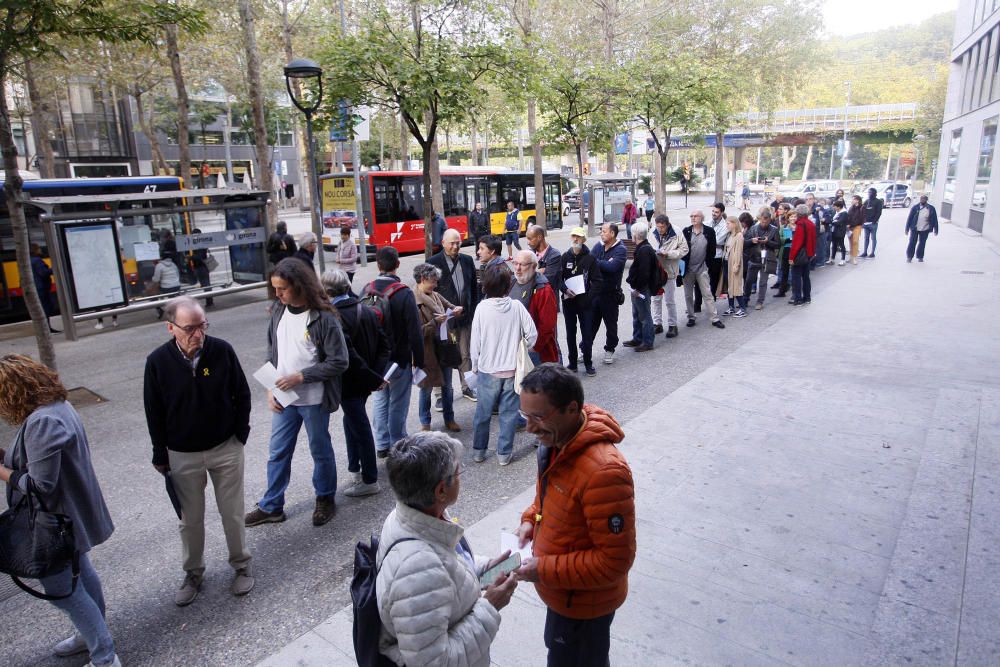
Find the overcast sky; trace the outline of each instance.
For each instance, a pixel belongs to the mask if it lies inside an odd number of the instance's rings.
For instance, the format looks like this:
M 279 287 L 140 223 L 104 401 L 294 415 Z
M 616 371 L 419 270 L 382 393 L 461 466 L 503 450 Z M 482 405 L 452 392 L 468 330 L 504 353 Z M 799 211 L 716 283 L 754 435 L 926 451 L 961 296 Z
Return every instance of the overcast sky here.
M 957 8 L 958 0 L 871 0 L 826 0 L 824 13 L 826 30 L 839 35 L 847 35 L 907 24 L 916 24 L 933 15 Z

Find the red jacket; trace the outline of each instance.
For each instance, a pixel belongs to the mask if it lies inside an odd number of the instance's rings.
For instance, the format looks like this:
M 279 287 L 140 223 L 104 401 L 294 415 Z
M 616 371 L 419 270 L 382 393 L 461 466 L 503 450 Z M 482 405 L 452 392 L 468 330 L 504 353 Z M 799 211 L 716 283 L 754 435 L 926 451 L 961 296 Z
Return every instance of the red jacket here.
M 582 407 L 587 420 L 574 438 L 557 450 L 543 464 L 534 501 L 523 513 L 521 519 L 535 524 L 533 552 L 538 561 L 537 592 L 547 606 L 563 616 L 576 619 L 592 619 L 609 614 L 622 605 L 628 594 L 628 573 L 633 563 L 636 550 L 634 488 L 631 471 L 624 457 L 615 445 L 623 440 L 625 434 L 613 417 L 600 408 L 589 404 Z
M 556 298 L 551 284 L 545 284 L 535 289 L 528 307 L 528 311 L 536 327 L 538 335 L 533 349 L 538 353 L 542 363 L 559 361 L 559 351 L 556 339 L 556 330 L 558 317 Z
M 813 222 L 807 218 L 799 218 L 796 222 L 796 228 L 793 234 L 791 250 L 789 256 L 789 262 L 792 264 L 800 249 L 804 246 L 808 257 L 811 258 L 816 255 L 816 228 Z

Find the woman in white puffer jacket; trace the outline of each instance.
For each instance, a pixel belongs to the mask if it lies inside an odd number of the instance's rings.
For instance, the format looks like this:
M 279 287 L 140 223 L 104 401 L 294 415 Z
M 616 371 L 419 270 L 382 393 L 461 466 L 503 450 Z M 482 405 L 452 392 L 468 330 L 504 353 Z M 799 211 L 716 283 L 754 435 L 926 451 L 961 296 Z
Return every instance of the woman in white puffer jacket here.
M 376 592 L 383 628 L 380 640 L 380 652 L 397 665 L 489 667 L 490 658 L 489 648 L 501 624 L 499 610 L 508 604 L 517 582 L 512 575 L 500 578 L 482 591 L 479 578 L 486 570 L 510 556 L 509 551 L 491 560 L 474 556 L 463 536 L 463 528 L 449 518 L 447 510 L 458 498 L 463 447 L 460 442 L 440 432 L 419 432 L 397 442 L 390 451 L 386 466 L 390 484 L 397 497 L 397 505 L 383 524 L 377 560 L 381 564 L 376 584 Z

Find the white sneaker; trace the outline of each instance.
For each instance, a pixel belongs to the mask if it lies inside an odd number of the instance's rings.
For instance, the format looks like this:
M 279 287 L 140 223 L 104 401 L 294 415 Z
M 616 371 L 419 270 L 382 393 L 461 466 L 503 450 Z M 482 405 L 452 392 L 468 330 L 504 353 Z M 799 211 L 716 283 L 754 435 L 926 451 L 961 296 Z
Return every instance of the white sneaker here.
M 110 663 L 101 667 L 122 667 L 122 663 L 117 655 L 115 655 L 114 660 Z M 89 662 L 85 667 L 97 667 L 94 662 Z
M 842 259 L 843 260 L 839 260 L 837 264 L 839 266 L 843 266 L 845 265 L 845 261 Z
M 379 493 L 381 489 L 379 484 L 376 480 L 376 482 L 369 484 L 362 482 L 355 483 L 343 492 L 343 495 L 350 497 L 360 497 L 372 495 Z
M 614 351 L 605 351 L 603 363 L 610 365 L 614 363 Z
M 53 650 L 53 654 L 58 657 L 67 657 L 82 653 L 88 652 L 88 648 L 86 642 L 83 637 L 78 634 L 75 634 L 70 637 L 56 644 Z
M 120 325 L 116 316 L 115 315 L 112 319 L 112 325 L 115 329 L 116 328 Z
M 104 324 L 102 321 L 98 320 L 94 327 L 97 330 L 103 330 L 104 328 Z

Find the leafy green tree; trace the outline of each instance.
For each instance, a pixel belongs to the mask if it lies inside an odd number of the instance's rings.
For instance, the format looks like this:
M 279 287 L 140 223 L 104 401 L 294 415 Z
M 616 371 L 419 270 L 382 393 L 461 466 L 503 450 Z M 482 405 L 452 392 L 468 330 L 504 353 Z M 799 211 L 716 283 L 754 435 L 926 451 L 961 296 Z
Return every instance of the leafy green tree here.
M 726 91 L 716 71 L 691 58 L 680 55 L 676 56 L 662 52 L 655 52 L 648 58 L 637 62 L 632 66 L 629 79 L 640 83 L 643 91 L 640 101 L 635 104 L 636 119 L 650 134 L 654 143 L 659 167 L 656 171 L 655 200 L 657 210 L 663 211 L 666 207 L 667 160 L 671 142 L 675 132 L 682 129 L 686 134 L 700 135 L 713 130 L 716 119 L 715 108 L 716 100 L 725 96 Z
M 432 158 L 440 126 L 456 125 L 471 115 L 479 103 L 479 88 L 509 65 L 510 59 L 501 34 L 498 38 L 486 4 L 464 0 L 410 0 L 407 13 L 378 6 L 361 17 L 358 31 L 354 34 L 336 36 L 322 49 L 319 58 L 324 67 L 329 94 L 325 96 L 328 115 L 335 116 L 335 106 L 340 99 L 353 105 L 366 104 L 375 108 L 397 112 L 423 152 L 425 246 L 428 257 L 431 251 L 432 192 L 441 190 L 439 165 Z
M 541 81 L 539 102 L 546 119 L 542 130 L 547 140 L 566 146 L 572 146 L 576 157 L 578 173 L 582 177 L 584 173 L 585 145 L 589 142 L 597 142 L 606 137 L 617 124 L 617 119 L 607 114 L 616 91 L 617 76 L 602 64 L 573 64 L 565 56 L 549 53 L 547 62 L 539 66 Z M 592 215 L 588 219 L 588 235 L 594 235 L 594 221 Z
M 180 25 L 187 29 L 200 29 L 203 25 L 200 13 L 153 0 L 134 0 L 128 3 L 109 0 L 33 0 L 29 2 L 6 2 L 0 10 L 4 29 L 0 34 L 0 90 L 6 90 L 7 83 L 26 62 L 57 54 L 61 44 L 71 40 L 77 40 L 84 43 L 153 42 L 158 38 L 162 27 L 169 24 Z M 0 141 L 5 175 L 4 188 L 5 201 L 10 217 L 23 296 L 32 320 L 41 362 L 54 369 L 56 361 L 48 323 L 32 279 L 27 228 L 22 202 L 23 182 L 18 170 L 17 151 L 12 132 L 7 96 L 0 93 Z

